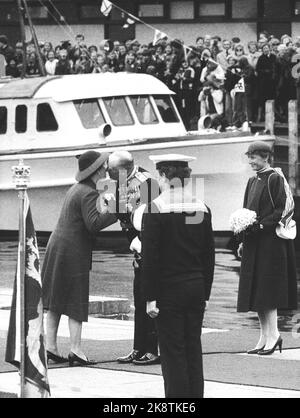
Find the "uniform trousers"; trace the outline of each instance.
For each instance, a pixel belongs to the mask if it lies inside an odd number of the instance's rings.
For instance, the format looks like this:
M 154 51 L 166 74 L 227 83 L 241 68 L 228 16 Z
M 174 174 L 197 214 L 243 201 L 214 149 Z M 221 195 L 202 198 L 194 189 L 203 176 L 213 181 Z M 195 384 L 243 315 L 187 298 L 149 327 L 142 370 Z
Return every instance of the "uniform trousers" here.
M 141 269 L 141 267 L 134 268 L 134 283 L 133 287 L 134 299 L 135 312 L 134 317 L 134 344 L 133 348 L 139 351 L 142 355 L 146 353 L 150 353 L 158 355 L 158 341 L 156 325 L 155 321 L 148 316 L 146 312 L 146 302 L 144 296 L 143 298 L 141 283 Z
M 201 335 L 202 325 L 205 307 L 205 298 L 204 281 L 199 279 L 179 283 L 173 286 L 169 285 L 162 289 L 161 294 L 158 300 L 159 314 L 157 318 L 158 333 L 163 379 L 164 377 L 165 394 L 166 398 L 202 398 L 204 391 L 204 382 L 202 356 Z

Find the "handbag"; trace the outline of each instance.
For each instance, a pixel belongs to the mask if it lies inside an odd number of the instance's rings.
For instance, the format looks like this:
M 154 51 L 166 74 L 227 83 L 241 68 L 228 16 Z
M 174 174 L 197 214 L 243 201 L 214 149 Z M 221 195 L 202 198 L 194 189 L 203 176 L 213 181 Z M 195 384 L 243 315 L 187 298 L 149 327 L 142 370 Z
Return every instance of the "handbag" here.
M 285 225 L 282 221 L 279 221 L 279 222 L 275 229 L 277 236 L 283 239 L 289 240 L 293 240 L 296 238 L 297 230 L 296 222 L 292 219 L 293 214 L 293 210 L 290 217 L 286 219 Z M 273 209 L 275 209 L 275 205 L 272 197 L 269 184 L 270 178 L 273 173 L 269 176 L 268 181 L 268 190 Z M 291 192 L 287 183 L 286 179 L 284 178 L 286 192 L 291 195 Z M 288 192 L 286 189 L 288 186 Z M 282 176 L 283 178 L 283 173 Z

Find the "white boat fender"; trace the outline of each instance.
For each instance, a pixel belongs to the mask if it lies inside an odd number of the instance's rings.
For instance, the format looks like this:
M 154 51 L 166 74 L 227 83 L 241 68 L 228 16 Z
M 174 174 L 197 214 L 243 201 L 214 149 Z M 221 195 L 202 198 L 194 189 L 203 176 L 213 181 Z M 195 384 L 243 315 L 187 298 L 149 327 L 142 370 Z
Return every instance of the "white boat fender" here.
M 101 138 L 105 138 L 109 136 L 111 134 L 112 130 L 112 129 L 111 125 L 106 123 L 107 124 L 102 124 L 99 128 L 99 135 Z
M 208 115 L 207 115 L 200 117 L 200 118 L 198 122 L 198 130 L 204 129 L 208 129 L 211 128 L 212 122 L 212 118 Z

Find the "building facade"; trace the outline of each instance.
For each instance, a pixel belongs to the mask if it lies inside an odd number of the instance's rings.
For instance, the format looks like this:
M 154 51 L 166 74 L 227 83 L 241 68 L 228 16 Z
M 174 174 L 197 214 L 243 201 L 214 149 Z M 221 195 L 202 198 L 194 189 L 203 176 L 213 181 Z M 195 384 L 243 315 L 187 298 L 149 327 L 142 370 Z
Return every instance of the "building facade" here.
M 197 37 L 207 34 L 228 39 L 239 37 L 243 43 L 256 39 L 259 32 L 266 30 L 278 37 L 284 34 L 295 36 L 300 35 L 300 1 L 294 0 L 113 0 L 114 6 L 108 18 L 100 13 L 101 0 L 28 0 L 28 4 L 39 41 L 51 41 L 54 45 L 59 44 L 63 39 L 73 41 L 77 33 L 85 34 L 86 43 L 98 45 L 103 39 L 122 40 L 137 38 L 141 43 L 148 43 L 152 41 L 154 28 L 166 33 L 169 37 L 183 40 L 186 45 L 194 45 Z M 0 32 L 7 35 L 13 44 L 20 39 L 17 4 L 17 0 L 0 0 Z M 122 9 L 138 17 L 146 24 L 138 23 L 131 25 L 127 28 L 123 28 L 127 16 Z

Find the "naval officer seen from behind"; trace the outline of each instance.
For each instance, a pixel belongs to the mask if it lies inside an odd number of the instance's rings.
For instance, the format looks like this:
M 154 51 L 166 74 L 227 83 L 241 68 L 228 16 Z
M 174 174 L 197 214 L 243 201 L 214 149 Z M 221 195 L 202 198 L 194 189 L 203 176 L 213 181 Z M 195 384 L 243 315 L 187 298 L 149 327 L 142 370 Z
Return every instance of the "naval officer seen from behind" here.
M 164 381 L 166 398 L 203 398 L 204 385 L 201 342 L 200 338 L 205 307 L 210 295 L 213 278 L 215 253 L 210 210 L 198 197 L 193 195 L 192 191 L 191 170 L 187 164 L 195 158 L 182 155 L 170 154 L 150 157 L 156 164 L 159 176 L 159 183 L 162 193 L 145 210 L 142 220 L 142 247 L 143 267 L 142 276 L 144 293 L 147 301 L 147 313 L 157 321 L 162 370 Z

